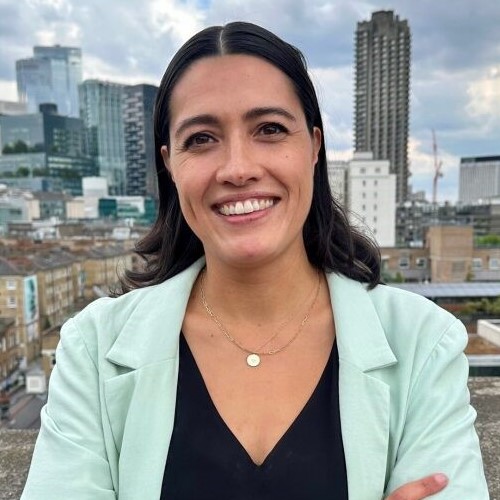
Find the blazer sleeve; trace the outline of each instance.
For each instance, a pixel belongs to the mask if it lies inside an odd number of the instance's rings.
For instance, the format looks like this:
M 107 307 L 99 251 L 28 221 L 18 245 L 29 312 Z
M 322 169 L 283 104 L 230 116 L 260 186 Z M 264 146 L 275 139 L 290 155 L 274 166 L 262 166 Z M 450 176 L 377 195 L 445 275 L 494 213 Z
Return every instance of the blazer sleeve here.
M 97 367 L 73 319 L 63 325 L 60 341 L 56 351 L 56 365 L 51 376 L 48 400 L 41 413 L 41 428 L 36 444 L 28 477 L 21 500 L 116 500 L 116 495 L 113 486 L 104 440 L 99 399 L 99 381 Z
M 461 322 L 456 321 L 446 330 L 432 350 L 416 377 L 409 396 L 404 429 L 397 453 L 396 462 L 386 489 L 387 495 L 402 485 L 426 475 L 439 472 L 445 473 L 449 479 L 449 483 L 443 491 L 431 497 L 441 500 L 488 500 L 489 496 L 484 473 L 478 437 L 474 428 L 476 412 L 470 405 L 470 395 L 467 387 L 468 373 L 468 361 L 463 352 L 467 342 L 467 334 Z

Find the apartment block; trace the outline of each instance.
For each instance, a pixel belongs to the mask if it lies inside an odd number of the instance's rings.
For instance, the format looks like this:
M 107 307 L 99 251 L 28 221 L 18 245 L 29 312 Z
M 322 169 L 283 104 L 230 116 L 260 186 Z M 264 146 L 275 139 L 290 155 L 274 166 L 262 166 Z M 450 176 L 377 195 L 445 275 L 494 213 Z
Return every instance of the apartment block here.
M 0 318 L 14 321 L 20 354 L 24 366 L 38 356 L 40 349 L 39 299 L 38 288 L 38 282 L 36 274 L 24 271 L 4 258 L 0 256 Z
M 19 340 L 16 334 L 15 319 L 11 318 L 0 318 L 0 391 L 4 390 L 8 390 L 11 386 L 15 385 L 20 361 L 20 355 Z

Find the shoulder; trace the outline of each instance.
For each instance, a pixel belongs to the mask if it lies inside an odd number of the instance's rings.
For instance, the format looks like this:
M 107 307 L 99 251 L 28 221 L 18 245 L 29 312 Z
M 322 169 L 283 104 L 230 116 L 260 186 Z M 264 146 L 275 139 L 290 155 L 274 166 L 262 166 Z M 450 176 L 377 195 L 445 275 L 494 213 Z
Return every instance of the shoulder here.
M 467 335 L 464 327 L 453 315 L 422 296 L 385 285 L 379 285 L 370 291 L 365 285 L 340 275 L 330 274 L 328 278 L 336 327 L 339 339 L 345 346 L 345 350 L 350 352 L 350 359 L 361 367 L 376 366 L 377 353 L 386 353 L 383 357 L 386 363 L 390 358 L 397 360 L 399 367 L 405 367 L 413 373 L 420 368 L 439 345 L 445 345 L 457 354 L 463 351 L 467 342 Z
M 388 331 L 397 330 L 401 336 L 407 335 L 409 331 L 413 332 L 428 331 L 432 330 L 438 336 L 443 333 L 455 324 L 460 323 L 455 316 L 428 299 L 420 295 L 397 288 L 386 285 L 379 285 L 373 289 L 367 292 L 370 299 L 382 323 Z
M 145 330 L 157 330 L 169 323 L 172 318 L 183 314 L 185 306 L 190 294 L 192 286 L 203 264 L 202 260 L 197 262 L 172 278 L 160 284 L 134 290 L 115 298 L 106 297 L 95 300 L 64 325 L 60 335 L 62 339 L 70 331 L 81 336 L 91 351 L 95 349 L 98 344 L 103 351 L 110 347 L 123 332 L 133 330 L 142 335 Z M 141 338 L 137 334 L 134 338 Z
M 380 285 L 367 293 L 376 311 L 387 340 L 399 361 L 410 360 L 418 365 L 422 365 L 438 351 L 447 351 L 451 357 L 461 355 L 467 344 L 468 338 L 465 327 L 455 316 L 424 297 L 401 289 L 385 285 Z

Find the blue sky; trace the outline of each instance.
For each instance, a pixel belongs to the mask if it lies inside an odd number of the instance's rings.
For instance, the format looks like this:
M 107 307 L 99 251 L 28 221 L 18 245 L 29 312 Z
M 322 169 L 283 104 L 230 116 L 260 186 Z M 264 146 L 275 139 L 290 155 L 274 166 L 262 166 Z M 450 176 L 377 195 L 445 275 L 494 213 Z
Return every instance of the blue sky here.
M 433 175 L 432 128 L 436 130 L 439 152 L 445 175 L 440 181 L 439 196 L 440 201 L 456 199 L 458 190 L 458 165 L 461 156 L 500 155 L 500 2 L 489 0 L 396 0 L 392 2 L 344 0 L 181 0 L 39 0 L 0 0 L 0 100 L 16 100 L 15 60 L 30 56 L 34 45 L 55 44 L 81 46 L 83 50 L 84 77 L 100 78 L 127 83 L 149 82 L 157 85 L 172 54 L 188 37 L 205 26 L 241 19 L 261 24 L 300 48 L 305 54 L 319 94 L 325 117 L 327 146 L 332 159 L 349 159 L 352 154 L 353 90 L 353 41 L 357 21 L 368 20 L 374 10 L 391 10 L 409 22 L 412 34 L 412 60 L 410 142 L 411 181 L 415 190 L 425 189 L 430 196 Z

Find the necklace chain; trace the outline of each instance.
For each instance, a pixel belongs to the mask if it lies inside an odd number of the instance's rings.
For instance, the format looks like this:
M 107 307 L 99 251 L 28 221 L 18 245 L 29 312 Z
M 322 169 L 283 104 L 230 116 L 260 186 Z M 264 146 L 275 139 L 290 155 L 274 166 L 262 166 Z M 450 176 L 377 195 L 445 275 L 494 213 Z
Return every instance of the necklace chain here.
M 257 366 L 260 362 L 260 356 L 277 354 L 285 349 L 294 342 L 301 332 L 309 319 L 311 313 L 317 301 L 321 286 L 321 276 L 318 272 L 318 283 L 314 297 L 304 317 L 299 325 L 295 334 L 283 345 L 277 348 L 263 351 L 261 349 L 275 339 L 285 326 L 293 319 L 294 315 L 286 321 L 280 325 L 271 338 L 264 343 L 261 347 L 256 350 L 252 350 L 246 347 L 233 337 L 209 305 L 207 301 L 204 288 L 204 284 L 206 269 L 202 271 L 200 282 L 200 293 L 202 303 L 206 312 L 226 338 L 230 342 L 242 351 L 249 355 L 247 358 L 247 364 L 250 366 Z

